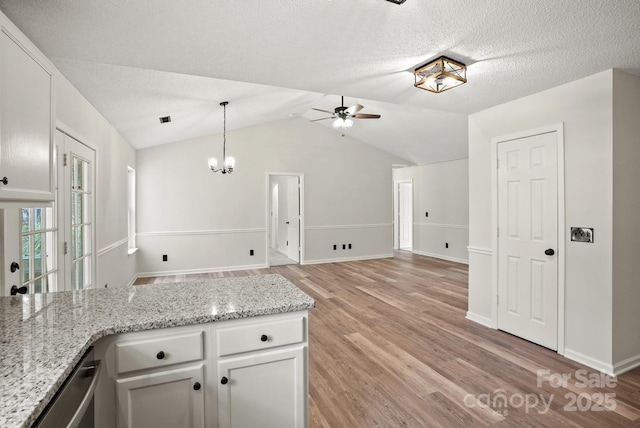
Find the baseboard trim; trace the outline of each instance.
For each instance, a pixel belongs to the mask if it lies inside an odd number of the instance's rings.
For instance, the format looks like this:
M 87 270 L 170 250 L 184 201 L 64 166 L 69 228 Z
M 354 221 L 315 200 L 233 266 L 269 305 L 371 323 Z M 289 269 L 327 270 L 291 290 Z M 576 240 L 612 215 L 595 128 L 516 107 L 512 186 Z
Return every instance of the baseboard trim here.
M 365 260 L 387 258 L 393 258 L 393 252 L 388 254 L 372 255 L 365 256 L 347 257 L 340 258 L 324 259 L 306 260 L 300 264 L 304 265 L 320 264 L 329 263 L 335 263 L 344 262 Z
M 452 257 L 439 254 L 431 253 L 426 252 L 417 250 L 413 250 L 413 253 L 416 254 L 428 257 L 440 259 L 448 261 L 455 262 L 468 265 L 469 261 L 468 260 Z
M 258 265 L 247 265 L 211 268 L 191 269 L 184 270 L 164 271 L 146 272 L 142 272 L 137 274 L 136 279 L 141 278 L 160 276 L 182 275 L 191 274 L 209 273 L 213 272 L 232 271 L 244 270 L 263 269 L 268 267 L 267 264 L 260 264 Z
M 466 314 L 466 319 L 484 326 L 489 328 L 493 328 L 492 325 L 492 321 L 490 318 L 473 313 L 468 311 Z
M 617 363 L 613 365 L 613 371 L 616 376 L 623 374 L 640 366 L 640 354 L 635 356 L 631 357 Z
M 608 375 L 614 375 L 614 367 L 610 364 L 601 361 L 565 347 L 564 357 L 582 364 L 599 371 Z

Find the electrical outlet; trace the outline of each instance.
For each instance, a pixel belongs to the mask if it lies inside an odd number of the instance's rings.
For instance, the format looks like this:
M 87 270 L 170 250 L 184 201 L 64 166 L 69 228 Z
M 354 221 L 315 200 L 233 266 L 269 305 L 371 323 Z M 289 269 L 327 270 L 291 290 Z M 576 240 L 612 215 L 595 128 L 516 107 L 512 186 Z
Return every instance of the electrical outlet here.
M 333 250 L 337 250 L 337 246 L 335 243 L 333 246 Z
M 427 212 L 425 212 L 425 217 L 428 217 L 429 215 L 429 213 Z
M 250 256 L 254 256 L 254 251 L 252 248 L 250 251 Z
M 168 261 L 168 254 L 167 256 L 166 254 L 162 256 L 162 261 L 164 262 Z
M 352 245 L 350 242 L 348 245 L 348 249 L 352 249 Z
M 449 244 L 447 243 L 445 243 L 445 248 L 449 248 Z
M 342 247 L 343 250 L 347 249 L 346 248 L 346 244 L 343 244 Z

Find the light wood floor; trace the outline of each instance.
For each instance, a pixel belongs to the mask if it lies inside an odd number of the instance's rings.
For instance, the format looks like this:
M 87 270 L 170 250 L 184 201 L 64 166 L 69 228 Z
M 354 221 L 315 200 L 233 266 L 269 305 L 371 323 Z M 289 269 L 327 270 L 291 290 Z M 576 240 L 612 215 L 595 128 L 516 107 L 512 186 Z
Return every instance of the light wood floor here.
M 504 427 L 521 426 L 552 427 L 562 426 L 615 427 L 640 426 L 640 368 L 619 377 L 615 387 L 605 387 L 598 373 L 584 367 L 560 356 L 556 353 L 500 331 L 489 329 L 465 319 L 467 304 L 467 266 L 398 251 L 394 258 L 330 264 L 274 267 L 269 269 L 138 279 L 137 284 L 271 273 L 280 273 L 315 299 L 317 306 L 310 311 L 309 331 L 310 379 L 310 427 L 469 427 L 493 425 Z M 565 387 L 551 384 L 549 380 L 559 379 L 559 375 L 571 375 Z M 537 371 L 547 369 L 550 375 L 538 385 Z M 581 388 L 580 383 L 588 376 L 591 387 Z M 614 404 L 615 411 L 599 411 Z M 500 396 L 507 399 L 506 406 L 501 406 Z M 547 412 L 541 398 L 550 404 Z M 481 406 L 488 401 L 491 407 Z

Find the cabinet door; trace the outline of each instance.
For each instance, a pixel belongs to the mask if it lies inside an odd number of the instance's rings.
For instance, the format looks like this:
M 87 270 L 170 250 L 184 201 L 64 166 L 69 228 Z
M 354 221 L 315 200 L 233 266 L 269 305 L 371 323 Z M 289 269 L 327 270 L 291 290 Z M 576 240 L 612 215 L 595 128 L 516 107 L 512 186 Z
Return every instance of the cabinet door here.
M 204 389 L 203 366 L 199 366 L 160 372 L 117 380 L 117 396 L 118 428 L 144 428 L 148 427 L 159 428 L 174 428 L 178 427 L 189 428 L 204 428 Z
M 7 176 L 7 184 L 0 183 L 0 200 L 50 201 L 54 199 L 52 181 L 53 120 L 52 85 L 53 79 L 52 74 L 11 35 L 6 28 L 0 26 L 0 180 Z
M 241 357 L 220 359 L 218 363 L 218 406 L 219 428 L 240 428 L 255 427 L 268 428 L 307 427 L 307 407 L 306 346 L 301 346 L 284 350 L 262 353 Z

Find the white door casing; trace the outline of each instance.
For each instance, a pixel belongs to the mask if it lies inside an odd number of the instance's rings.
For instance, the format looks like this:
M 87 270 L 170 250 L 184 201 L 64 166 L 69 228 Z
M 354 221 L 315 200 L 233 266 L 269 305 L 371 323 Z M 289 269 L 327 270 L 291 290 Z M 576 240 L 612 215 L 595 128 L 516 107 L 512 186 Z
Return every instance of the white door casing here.
M 551 349 L 558 350 L 558 155 L 557 146 L 558 136 L 555 131 L 497 143 L 498 172 L 497 194 L 498 206 L 498 275 L 497 324 L 498 328 Z
M 288 195 L 287 202 L 287 228 L 288 232 L 287 239 L 288 244 L 287 249 L 287 257 L 292 260 L 298 262 L 300 261 L 300 255 L 299 251 L 300 243 L 300 208 L 299 185 L 299 177 L 292 177 L 287 180 L 287 189 Z
M 398 185 L 398 211 L 399 231 L 398 235 L 400 249 L 411 250 L 413 245 L 413 205 L 412 182 L 400 182 Z
M 63 161 L 58 183 L 59 218 L 64 219 L 63 238 L 59 237 L 60 251 L 60 260 L 64 260 L 64 267 L 60 265 L 60 270 L 63 274 L 65 291 L 81 288 L 94 288 L 96 279 L 95 203 L 95 151 L 77 140 L 57 130 L 56 139 L 64 148 L 62 152 L 66 159 L 66 166 Z

